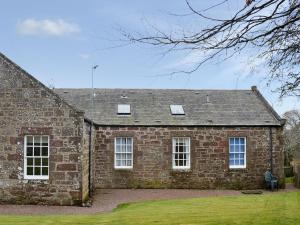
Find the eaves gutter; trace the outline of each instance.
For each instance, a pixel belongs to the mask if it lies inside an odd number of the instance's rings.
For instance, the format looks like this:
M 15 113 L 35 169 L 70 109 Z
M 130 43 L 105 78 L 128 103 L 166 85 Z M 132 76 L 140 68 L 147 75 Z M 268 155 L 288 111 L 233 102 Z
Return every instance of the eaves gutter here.
M 251 124 L 245 125 L 241 124 L 233 125 L 215 124 L 211 124 L 193 125 L 177 125 L 171 124 L 173 125 L 165 124 L 102 124 L 93 122 L 94 127 L 95 126 L 101 127 L 280 127 L 283 125 L 279 124 L 263 124 L 249 125 Z M 91 124 L 91 121 L 87 120 L 85 121 Z

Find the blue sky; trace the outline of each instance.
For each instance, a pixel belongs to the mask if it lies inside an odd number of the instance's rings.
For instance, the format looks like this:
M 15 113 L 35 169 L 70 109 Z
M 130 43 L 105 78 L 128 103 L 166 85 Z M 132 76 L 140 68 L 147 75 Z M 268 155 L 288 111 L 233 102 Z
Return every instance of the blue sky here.
M 1 47 L 0 51 L 6 55 L 42 82 L 48 86 L 72 88 L 82 88 L 91 87 L 91 67 L 96 64 L 100 65 L 95 74 L 95 87 L 102 88 L 173 88 L 196 89 L 249 89 L 252 85 L 256 85 L 268 100 L 281 115 L 286 110 L 300 108 L 299 100 L 291 97 L 279 100 L 277 94 L 273 93 L 264 80 L 266 70 L 252 70 L 252 65 L 248 59 L 248 55 L 240 55 L 223 63 L 210 62 L 191 75 L 162 76 L 173 71 L 191 66 L 200 57 L 197 53 L 189 54 L 178 53 L 164 56 L 165 49 L 142 45 L 132 45 L 121 47 L 115 47 L 124 43 L 119 41 L 122 37 L 119 29 L 131 32 L 151 32 L 151 25 L 167 31 L 183 28 L 193 31 L 204 27 L 208 24 L 192 16 L 180 17 L 172 16 L 171 13 L 184 14 L 189 12 L 183 0 L 157 0 L 145 1 L 129 0 L 125 1 L 117 0 L 109 1 L 89 0 L 85 1 L 57 0 L 45 1 L 33 0 L 23 1 L 12 0 L 1 2 L 0 17 L 1 36 L 0 34 Z M 226 4 L 210 13 L 215 16 L 226 17 L 242 6 L 243 0 L 231 0 Z M 210 4 L 218 1 L 192 1 L 195 7 L 201 9 L 207 8 Z

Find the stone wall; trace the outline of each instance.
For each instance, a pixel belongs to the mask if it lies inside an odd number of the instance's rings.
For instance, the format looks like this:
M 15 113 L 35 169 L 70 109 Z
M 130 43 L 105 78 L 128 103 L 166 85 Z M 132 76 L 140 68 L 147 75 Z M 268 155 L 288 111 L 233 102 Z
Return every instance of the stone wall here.
M 94 142 L 94 132 L 95 130 L 93 125 L 92 125 L 88 122 L 86 122 L 84 126 L 83 139 L 83 145 L 82 166 L 82 196 L 83 202 L 86 202 L 89 198 L 89 197 L 93 195 L 94 186 L 93 181 L 93 169 L 92 171 L 93 166 L 93 162 Z M 91 152 L 91 158 L 92 160 L 90 162 L 90 150 Z M 90 136 L 90 132 L 92 132 L 91 137 Z M 90 169 L 91 171 L 91 176 L 90 173 Z
M 216 188 L 239 189 L 255 189 L 264 187 L 264 173 L 270 165 L 269 127 L 241 127 L 237 128 L 213 127 L 105 127 L 99 127 L 96 135 L 95 158 L 95 180 L 97 187 L 102 188 L 197 188 L 201 189 Z M 133 137 L 134 142 L 133 169 L 126 170 L 118 169 L 114 169 L 114 137 Z M 191 143 L 191 169 L 187 171 L 172 170 L 172 137 L 190 137 Z M 247 167 L 244 169 L 230 169 L 228 164 L 229 158 L 229 150 L 228 137 L 241 136 L 247 138 Z M 273 157 L 274 171 L 275 175 L 279 176 L 281 186 L 284 187 L 283 162 L 283 155 L 282 128 L 272 128 L 273 134 Z
M 26 204 L 47 204 L 64 205 L 81 204 L 82 197 L 81 188 L 82 184 L 81 169 L 81 165 L 83 126 L 84 121 L 83 114 L 67 104 L 51 91 L 20 68 L 4 57 L 0 55 L 0 166 L 0 202 L 4 202 Z M 28 180 L 24 179 L 24 135 L 49 135 L 50 140 L 49 167 L 49 180 Z
M 84 202 L 88 200 L 89 198 L 89 152 L 90 144 L 89 135 L 89 131 L 90 127 L 88 123 L 85 123 L 84 127 L 83 136 L 83 145 L 82 164 L 82 198 Z

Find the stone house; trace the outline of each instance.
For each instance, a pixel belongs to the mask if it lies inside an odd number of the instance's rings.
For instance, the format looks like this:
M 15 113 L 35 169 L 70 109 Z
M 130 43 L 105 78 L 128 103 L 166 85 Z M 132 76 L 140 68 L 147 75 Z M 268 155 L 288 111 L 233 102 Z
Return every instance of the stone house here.
M 251 90 L 180 90 L 136 89 L 49 89 L 6 57 L 0 53 L 0 202 L 63 205 L 72 205 L 81 204 L 91 197 L 94 188 L 200 188 L 256 189 L 264 187 L 263 175 L 267 168 L 271 168 L 274 174 L 280 178 L 280 184 L 284 188 L 283 155 L 283 146 L 282 133 L 284 122 L 254 86 Z

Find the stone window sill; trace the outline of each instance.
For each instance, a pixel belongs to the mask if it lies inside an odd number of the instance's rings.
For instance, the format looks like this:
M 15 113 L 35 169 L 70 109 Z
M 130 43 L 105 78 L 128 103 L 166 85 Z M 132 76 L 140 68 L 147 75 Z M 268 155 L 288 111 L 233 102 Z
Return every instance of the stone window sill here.
M 132 166 L 131 168 L 114 168 L 114 170 L 128 171 L 132 171 L 133 170 Z
M 230 172 L 241 171 L 247 172 L 249 170 L 246 168 L 228 168 L 228 169 Z
M 182 168 L 183 169 L 179 168 L 172 168 L 173 172 L 189 172 L 193 171 L 189 168 L 186 169 Z

